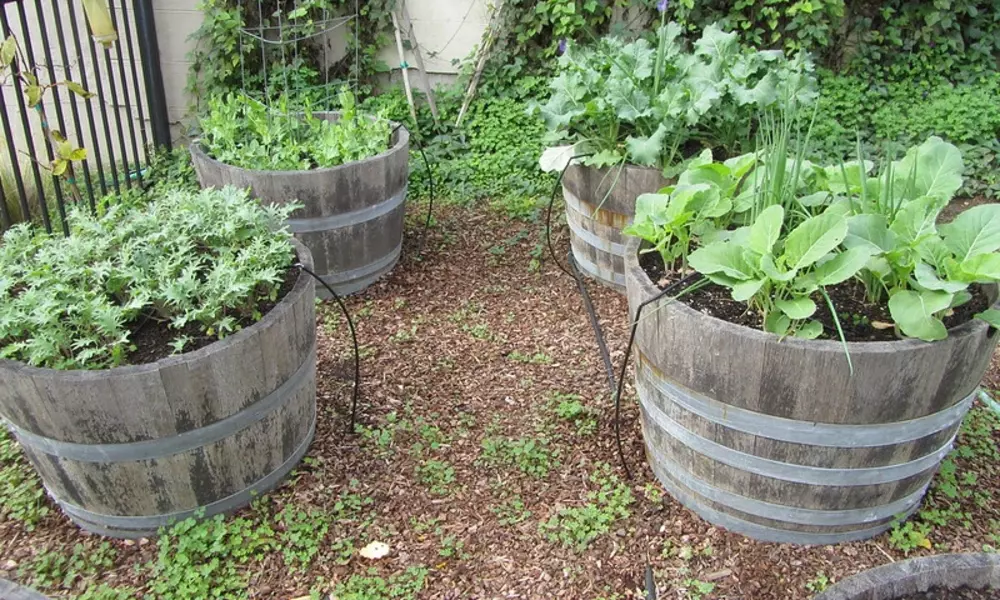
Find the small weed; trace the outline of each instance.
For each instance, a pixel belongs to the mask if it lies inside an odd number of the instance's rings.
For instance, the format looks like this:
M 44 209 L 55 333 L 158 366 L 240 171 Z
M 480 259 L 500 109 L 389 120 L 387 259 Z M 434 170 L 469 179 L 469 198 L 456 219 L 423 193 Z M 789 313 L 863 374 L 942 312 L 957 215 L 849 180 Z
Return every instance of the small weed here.
M 516 350 L 514 350 L 507 355 L 507 358 L 515 362 L 530 364 L 551 364 L 554 360 L 549 356 L 541 351 L 533 354 L 524 354 Z
M 662 503 L 663 499 L 663 490 L 658 484 L 652 483 L 647 483 L 643 489 L 643 496 L 650 502 L 658 505 Z
M 549 541 L 571 547 L 578 551 L 584 550 L 596 539 L 609 531 L 612 524 L 618 520 L 628 518 L 630 514 L 629 506 L 633 501 L 631 490 L 624 485 L 607 464 L 602 464 L 590 475 L 590 481 L 598 485 L 600 489 L 587 493 L 588 502 L 580 507 L 566 508 L 561 510 L 547 521 L 540 524 L 540 531 Z
M 904 523 L 897 522 L 893 527 L 889 535 L 889 546 L 902 552 L 907 555 L 912 551 L 918 548 L 932 549 L 932 544 L 929 536 L 931 532 L 931 526 L 926 523 L 916 523 L 912 521 L 908 521 Z
M 597 420 L 592 410 L 583 404 L 580 396 L 571 394 L 567 395 L 557 394 L 552 397 L 555 403 L 554 411 L 557 417 L 575 424 L 579 435 L 588 435 L 594 433 L 597 428 Z
M 268 523 L 239 517 L 226 521 L 222 514 L 200 522 L 191 517 L 161 532 L 157 540 L 158 556 L 151 566 L 152 578 L 148 589 L 158 600 L 185 600 L 191 598 L 224 598 L 245 596 L 248 583 L 245 565 L 274 549 L 275 533 Z
M 365 318 L 369 317 L 373 314 L 374 306 L 374 302 L 370 300 L 366 301 L 363 307 L 357 309 L 354 313 L 357 317 L 361 318 Z
M 526 509 L 522 499 L 518 496 L 514 496 L 513 498 L 490 509 L 498 518 L 498 523 L 502 526 L 510 526 L 515 525 L 524 521 L 531 517 L 532 512 Z
M 27 530 L 31 531 L 49 512 L 45 497 L 45 493 L 38 477 L 28 463 L 15 439 L 9 434 L 4 424 L 0 420 L 0 521 L 10 519 L 22 522 Z
M 386 415 L 384 427 L 378 428 L 372 428 L 360 424 L 356 425 L 356 430 L 371 447 L 376 457 L 384 459 L 391 457 L 394 452 L 394 446 L 397 431 L 409 429 L 409 422 L 400 418 L 395 411 Z
M 394 310 L 400 310 L 406 306 L 407 302 L 405 298 L 398 297 L 394 300 L 393 305 Z
M 77 582 L 94 577 L 113 566 L 117 552 L 107 541 L 93 547 L 87 547 L 77 543 L 69 556 L 60 551 L 50 549 L 40 552 L 19 567 L 18 577 L 27 581 L 31 587 L 45 590 L 72 589 Z
M 425 586 L 428 570 L 423 567 L 410 567 L 405 572 L 391 576 L 387 579 L 377 575 L 376 569 L 370 569 L 367 576 L 353 575 L 345 582 L 335 586 L 333 596 L 341 600 L 383 600 L 387 599 L 404 600 L 415 600 L 418 594 Z
M 446 536 L 441 541 L 441 547 L 438 554 L 445 558 L 458 558 L 464 560 L 469 558 L 469 554 L 464 551 L 465 545 L 464 541 L 456 538 L 456 536 Z
M 413 325 L 408 329 L 403 328 L 399 330 L 389 338 L 391 342 L 400 344 L 412 342 L 416 339 L 417 325 Z
M 827 576 L 821 571 L 816 574 L 816 576 L 805 583 L 805 588 L 813 593 L 820 593 L 826 590 L 830 583 L 831 583 Z
M 694 579 L 685 579 L 681 584 L 681 587 L 684 592 L 684 598 L 687 600 L 702 600 L 715 589 L 715 584 Z
M 412 516 L 409 521 L 414 533 L 421 534 L 433 531 L 435 534 L 439 535 L 443 531 L 439 524 L 445 520 L 441 517 L 425 517 L 418 519 Z
M 330 527 L 329 514 L 320 511 L 299 509 L 289 503 L 276 515 L 279 545 L 286 565 L 292 572 L 298 571 L 305 572 L 319 553 L 321 545 Z
M 489 324 L 481 323 L 471 326 L 463 326 L 463 330 L 472 335 L 475 339 L 488 341 L 494 339 L 494 334 L 490 331 Z
M 481 461 L 488 465 L 512 465 L 517 467 L 526 474 L 536 478 L 542 479 L 548 476 L 550 470 L 560 464 L 558 459 L 559 451 L 550 449 L 550 441 L 546 437 L 510 439 L 499 437 L 486 437 L 481 442 L 482 450 Z
M 426 486 L 431 493 L 436 495 L 443 496 L 449 495 L 451 491 L 451 486 L 456 480 L 454 469 L 451 465 L 444 461 L 432 459 L 424 462 L 416 466 L 416 473 L 419 481 Z
M 139 597 L 137 591 L 132 588 L 118 588 L 109 586 L 106 584 L 101 584 L 95 587 L 88 587 L 84 593 L 76 596 L 74 600 L 133 600 Z

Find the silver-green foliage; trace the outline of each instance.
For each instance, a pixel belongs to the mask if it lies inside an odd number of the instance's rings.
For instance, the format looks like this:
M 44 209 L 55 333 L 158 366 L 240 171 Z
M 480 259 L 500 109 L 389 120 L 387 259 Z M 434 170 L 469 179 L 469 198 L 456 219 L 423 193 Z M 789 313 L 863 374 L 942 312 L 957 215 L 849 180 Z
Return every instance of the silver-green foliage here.
M 293 257 L 291 235 L 280 225 L 294 207 L 263 207 L 241 190 L 229 188 L 196 192 L 174 191 L 144 207 L 115 206 L 99 217 L 82 208 L 74 208 L 70 217 L 72 231 L 69 237 L 43 234 L 25 224 L 9 229 L 0 245 L 0 356 L 38 366 L 60 369 L 100 369 L 124 364 L 131 349 L 131 328 L 146 319 L 177 329 L 192 325 L 205 335 L 223 337 L 240 329 L 241 324 L 261 319 L 258 307 L 263 300 L 274 300 Z M 179 334 L 173 345 L 176 352 L 182 351 L 187 339 Z
M 272 107 L 246 95 L 231 94 L 209 101 L 209 111 L 200 121 L 202 132 L 200 140 L 212 157 L 226 164 L 254 170 L 301 170 L 330 167 L 364 159 L 386 151 L 390 135 L 390 124 L 387 119 L 359 114 L 353 94 L 345 90 L 339 95 L 340 117 L 334 122 L 317 117 L 308 109 L 301 114 L 290 113 L 287 98 L 281 97 Z
M 677 23 L 668 23 L 659 28 L 652 44 L 644 38 L 629 42 L 616 37 L 605 37 L 592 46 L 571 46 L 559 60 L 559 71 L 549 84 L 551 95 L 540 111 L 550 130 L 550 141 L 573 144 L 575 152 L 595 153 L 583 161 L 590 166 L 603 166 L 628 162 L 646 166 L 670 167 L 678 161 L 685 146 L 693 143 L 701 147 L 720 147 L 734 155 L 751 137 L 756 114 L 779 103 L 800 105 L 811 104 L 816 97 L 812 63 L 803 53 L 789 60 L 781 51 L 763 51 L 740 45 L 736 32 L 726 32 L 716 25 L 706 27 L 701 38 L 694 43 L 693 51 L 685 48 Z
M 865 287 L 870 302 L 885 302 L 899 334 L 932 342 L 948 336 L 943 317 L 972 298 L 968 286 L 1000 281 L 1000 206 L 991 204 L 968 209 L 948 225 L 936 225 L 939 214 L 961 186 L 963 165 L 959 150 L 935 136 L 910 149 L 902 159 L 887 163 L 873 175 L 875 164 L 863 160 L 823 167 L 802 159 L 801 152 L 789 153 L 787 130 L 771 139 L 759 152 L 716 164 L 703 158 L 692 162 L 675 185 L 638 199 L 635 223 L 625 231 L 648 240 L 660 253 L 668 269 L 690 266 L 714 283 L 728 287 L 734 300 L 745 302 L 762 315 L 765 331 L 813 339 L 823 333 L 823 325 L 813 318 L 821 302 L 831 303 L 826 288 L 856 277 Z M 1000 325 L 1000 311 L 988 310 L 975 316 Z

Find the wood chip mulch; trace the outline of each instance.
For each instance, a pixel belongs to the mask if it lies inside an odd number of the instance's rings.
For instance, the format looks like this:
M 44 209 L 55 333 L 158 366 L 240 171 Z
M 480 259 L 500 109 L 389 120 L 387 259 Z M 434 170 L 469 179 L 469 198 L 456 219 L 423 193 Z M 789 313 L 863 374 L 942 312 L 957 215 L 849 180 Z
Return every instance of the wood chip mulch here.
M 363 391 L 358 420 L 368 428 L 396 432 L 385 445 L 360 435 L 348 435 L 352 365 L 346 326 L 331 304 L 319 310 L 319 424 L 307 465 L 271 496 L 271 502 L 332 511 L 339 497 L 352 490 L 373 500 L 360 520 L 332 525 L 323 550 L 307 572 L 288 576 L 280 555 L 270 556 L 250 568 L 250 598 L 286 600 L 306 595 L 319 577 L 334 583 L 374 570 L 385 577 L 418 565 L 429 569 L 421 599 L 551 599 L 588 600 L 641 597 L 646 563 L 652 564 L 660 599 L 700 598 L 689 589 L 695 579 L 715 586 L 705 599 L 794 600 L 811 598 L 819 574 L 834 582 L 859 571 L 907 557 L 889 546 L 887 534 L 867 542 L 814 547 L 759 543 L 712 526 L 664 495 L 645 462 L 631 375 L 626 390 L 622 426 L 625 454 L 632 471 L 630 517 L 615 522 L 583 552 L 546 540 L 538 528 L 562 507 L 581 506 L 595 486 L 589 477 L 605 463 L 625 482 L 612 432 L 613 407 L 594 337 L 573 282 L 541 253 L 539 226 L 511 220 L 486 209 L 443 208 L 428 239 L 425 259 L 413 259 L 420 217 L 414 206 L 405 259 L 386 280 L 348 301 L 363 349 Z M 44 549 L 94 543 L 98 539 L 80 531 L 54 510 L 33 532 L 14 521 L 0 522 L 0 578 L 17 579 L 17 566 Z M 1000 519 L 996 505 L 969 505 L 971 526 L 951 525 L 936 529 L 930 539 L 936 547 L 910 552 L 910 557 L 938 552 L 977 551 L 990 541 L 990 519 Z M 542 477 L 483 459 L 483 439 L 547 439 L 552 456 Z M 134 567 L 156 558 L 156 542 L 113 542 L 118 554 L 114 568 L 102 572 L 93 583 L 144 587 L 147 575 Z M 626 299 L 591 283 L 590 287 L 618 370 L 627 338 Z M 578 432 L 578 424 L 553 416 L 553 398 L 575 393 L 598 421 L 595 432 Z M 358 550 L 372 540 L 388 543 L 391 553 L 376 561 L 354 555 L 343 565 L 329 548 L 349 536 Z M 453 479 L 433 492 L 417 470 L 430 459 L 453 467 Z M 496 511 L 518 499 L 531 514 L 518 523 L 501 524 Z M 995 473 L 979 473 L 982 489 L 1000 490 Z M 559 228 L 556 245 L 562 259 L 567 249 L 564 228 Z M 996 362 L 988 383 L 1000 385 Z M 449 556 L 443 550 L 447 544 L 457 549 Z

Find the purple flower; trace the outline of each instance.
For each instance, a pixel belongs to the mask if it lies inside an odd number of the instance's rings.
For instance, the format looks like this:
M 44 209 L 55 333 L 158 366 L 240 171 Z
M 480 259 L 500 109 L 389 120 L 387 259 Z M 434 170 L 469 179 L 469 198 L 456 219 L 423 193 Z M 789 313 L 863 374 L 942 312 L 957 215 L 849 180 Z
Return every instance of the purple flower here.
M 561 56 L 566 52 L 567 46 L 567 40 L 563 37 L 558 43 L 557 54 Z
M 667 9 L 669 4 L 669 0 L 659 0 L 657 3 L 657 9 L 660 14 L 665 13 Z

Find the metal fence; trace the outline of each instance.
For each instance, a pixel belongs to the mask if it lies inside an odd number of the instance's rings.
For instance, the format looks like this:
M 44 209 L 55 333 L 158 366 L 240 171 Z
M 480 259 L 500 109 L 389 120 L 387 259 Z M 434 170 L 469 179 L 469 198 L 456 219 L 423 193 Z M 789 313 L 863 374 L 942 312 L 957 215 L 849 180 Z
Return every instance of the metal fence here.
M 11 70 L 32 70 L 50 82 L 69 81 L 78 82 L 95 96 L 85 99 L 60 86 L 50 90 L 44 101 L 45 113 L 54 128 L 88 152 L 85 160 L 75 164 L 75 178 L 84 200 L 93 209 L 103 196 L 140 186 L 154 147 L 170 148 L 170 132 L 151 0 L 108 0 L 108 7 L 119 39 L 107 48 L 93 41 L 79 0 L 0 0 L 0 34 L 16 37 L 23 52 L 23 60 L 15 60 Z M 34 220 L 51 232 L 59 229 L 68 234 L 65 209 L 69 200 L 66 181 L 47 169 L 54 157 L 50 145 L 46 142 L 39 113 L 26 104 L 22 82 L 12 76 L 0 92 L 0 121 L 4 133 L 0 183 L 0 231 L 19 221 Z

